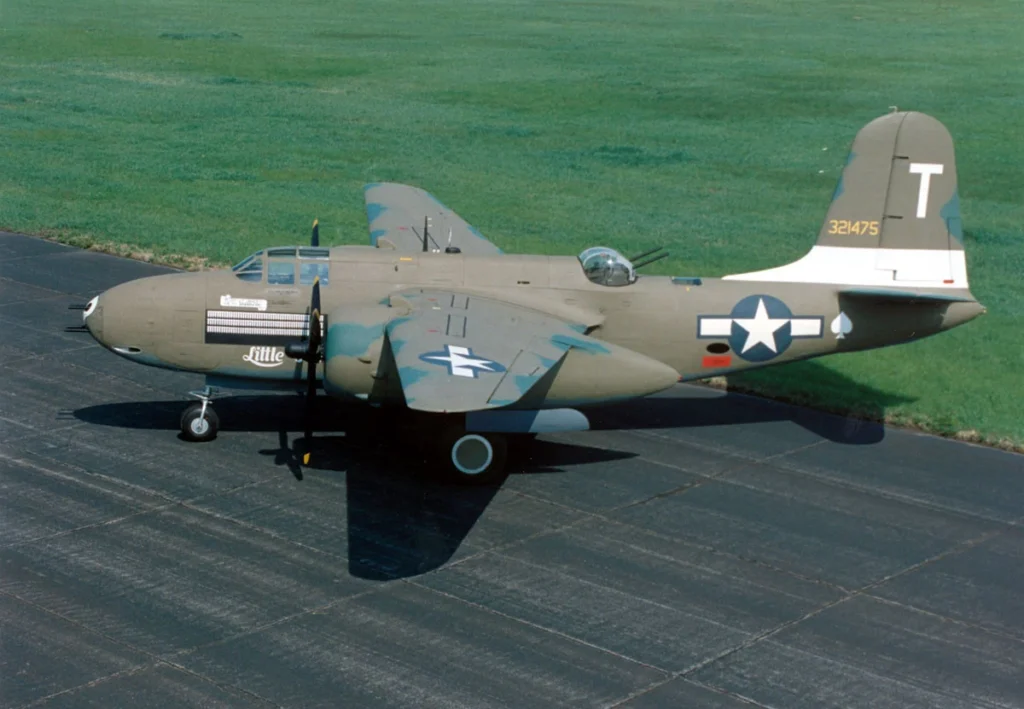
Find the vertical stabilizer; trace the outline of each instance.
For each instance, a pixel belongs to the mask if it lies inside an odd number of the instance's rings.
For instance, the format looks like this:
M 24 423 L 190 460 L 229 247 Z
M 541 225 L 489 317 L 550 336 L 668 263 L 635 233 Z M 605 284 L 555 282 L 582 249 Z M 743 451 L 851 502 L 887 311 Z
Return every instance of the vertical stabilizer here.
M 729 279 L 789 282 L 810 282 L 879 287 L 968 289 L 968 284 L 963 247 L 953 140 L 945 127 L 936 119 L 918 112 L 898 112 L 879 117 L 860 130 L 853 143 L 815 246 L 805 257 L 789 265 L 758 272 L 725 277 Z

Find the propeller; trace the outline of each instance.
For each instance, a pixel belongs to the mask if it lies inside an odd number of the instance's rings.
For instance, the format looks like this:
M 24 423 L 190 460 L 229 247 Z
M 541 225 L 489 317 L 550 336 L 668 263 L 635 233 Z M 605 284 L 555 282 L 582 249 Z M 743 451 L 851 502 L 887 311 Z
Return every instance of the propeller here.
M 310 459 L 312 435 L 313 401 L 316 391 L 316 370 L 317 364 L 321 357 L 320 351 L 322 338 L 322 332 L 320 318 L 320 292 L 319 277 L 317 276 L 314 281 L 312 293 L 311 308 L 308 331 L 309 335 L 308 343 L 307 370 L 307 390 L 305 410 L 305 438 L 303 463 L 308 464 Z
M 321 349 L 322 339 L 321 315 L 320 280 L 318 275 L 313 282 L 309 317 L 306 337 L 303 342 L 287 344 L 284 351 L 288 357 L 307 362 L 307 387 L 304 417 L 304 445 L 303 464 L 309 464 L 311 452 L 313 408 L 313 403 L 316 393 L 316 366 L 323 358 Z M 316 248 L 319 244 L 319 232 L 318 219 L 315 219 L 312 226 L 311 245 Z
M 305 361 L 307 365 L 307 387 L 304 418 L 305 422 L 304 431 L 304 445 L 303 464 L 308 464 L 310 459 L 312 436 L 313 402 L 316 394 L 316 372 L 317 364 L 323 359 L 321 349 L 322 342 L 320 284 L 319 277 L 316 277 L 313 284 L 307 335 L 303 342 L 286 345 L 285 350 L 286 355 L 294 359 Z

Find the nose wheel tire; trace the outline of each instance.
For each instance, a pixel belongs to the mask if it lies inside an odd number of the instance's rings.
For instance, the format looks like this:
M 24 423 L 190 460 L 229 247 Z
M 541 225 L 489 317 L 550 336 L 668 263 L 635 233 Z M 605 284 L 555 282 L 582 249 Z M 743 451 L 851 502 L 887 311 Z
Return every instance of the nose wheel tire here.
M 212 407 L 202 402 L 196 402 L 188 406 L 182 414 L 180 424 L 182 433 L 185 439 L 194 442 L 200 442 L 212 440 L 216 435 L 219 428 L 219 419 Z
M 504 436 L 496 434 L 469 433 L 460 427 L 454 427 L 447 432 L 440 454 L 447 478 L 453 482 L 468 485 L 489 485 L 501 481 L 504 477 L 507 454 L 507 442 Z

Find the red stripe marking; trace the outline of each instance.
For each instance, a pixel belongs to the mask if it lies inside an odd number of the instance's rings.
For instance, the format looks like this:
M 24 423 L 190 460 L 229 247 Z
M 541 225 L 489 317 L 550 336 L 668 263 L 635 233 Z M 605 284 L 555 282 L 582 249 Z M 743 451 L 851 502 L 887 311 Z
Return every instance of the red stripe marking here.
M 705 368 L 721 368 L 731 366 L 731 356 L 727 355 L 714 355 L 710 356 L 703 356 L 702 365 Z

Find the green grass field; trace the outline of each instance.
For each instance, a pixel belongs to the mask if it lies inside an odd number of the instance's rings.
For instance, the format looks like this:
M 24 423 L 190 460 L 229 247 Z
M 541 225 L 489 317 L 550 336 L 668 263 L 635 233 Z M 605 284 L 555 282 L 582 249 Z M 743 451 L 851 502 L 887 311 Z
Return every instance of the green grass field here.
M 368 237 L 361 188 L 366 181 L 393 180 L 424 186 L 508 251 L 573 254 L 598 242 L 632 251 L 664 243 L 675 254 L 648 272 L 711 276 L 778 265 L 800 256 L 812 245 L 855 131 L 891 106 L 928 112 L 943 121 L 955 137 L 971 287 L 990 313 L 958 330 L 905 346 L 784 366 L 733 378 L 729 385 L 955 434 L 1024 444 L 1024 184 L 1024 46 L 1020 0 L 819 2 L 814 0 L 580 2 L 500 1 L 269 2 L 0 0 L 0 227 L 75 241 L 127 244 L 161 258 L 178 255 L 229 263 L 266 244 L 306 242 L 311 221 L 318 216 L 327 243 L 365 243 Z

